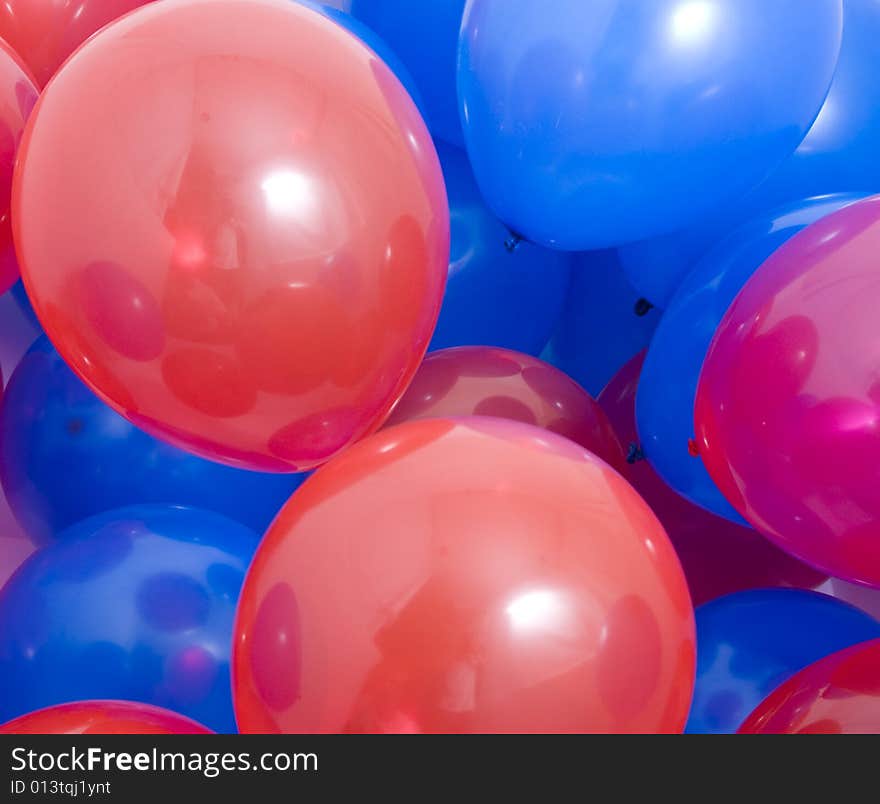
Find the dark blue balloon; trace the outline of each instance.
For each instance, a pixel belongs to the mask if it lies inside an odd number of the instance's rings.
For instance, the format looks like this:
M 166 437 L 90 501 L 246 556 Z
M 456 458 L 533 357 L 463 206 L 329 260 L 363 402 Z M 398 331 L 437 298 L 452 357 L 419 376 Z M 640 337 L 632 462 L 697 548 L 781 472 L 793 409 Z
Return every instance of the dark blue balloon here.
M 424 102 L 425 117 L 433 136 L 462 147 L 463 143 L 456 93 L 456 65 L 459 31 L 466 0 L 352 0 L 351 14 L 379 34 L 406 66 L 414 78 Z
M 659 321 L 659 312 L 649 306 L 629 284 L 623 274 L 615 250 L 606 250 L 575 255 L 571 283 L 562 314 L 548 346 L 542 355 L 543 359 L 567 373 L 595 397 L 624 364 L 647 346 Z
M 458 87 L 466 145 L 479 185 L 491 208 L 511 227 L 533 242 L 567 250 L 606 248 L 671 232 L 693 223 L 752 189 L 797 148 L 821 108 L 832 79 L 841 42 L 842 12 L 840 0 L 795 0 L 517 0 L 470 0 L 462 23 L 458 70 Z
M 145 702 L 180 712 L 219 732 L 235 732 L 229 666 L 234 614 L 241 585 L 259 538 L 251 530 L 224 517 L 195 509 L 165 506 L 134 506 L 95 516 L 69 529 L 59 541 L 31 555 L 0 591 L 0 722 L 45 706 L 83 699 L 119 699 Z
M 39 322 L 28 297 L 22 281 L 20 280 L 13 285 L 10 291 L 18 306 L 29 322 L 37 329 L 41 330 Z
M 224 514 L 262 533 L 278 511 L 303 480 L 306 475 L 250 472 L 203 459 L 159 440 L 138 429 L 97 398 L 66 365 L 44 335 L 22 359 L 11 378 L 0 407 L 0 476 L 9 504 L 25 531 L 38 543 L 45 543 L 66 527 L 93 514 L 128 505 L 146 503 L 164 503 L 190 505 Z
M 510 232 L 485 205 L 479 193 L 465 153 L 460 149 L 438 142 L 437 147 L 445 179 L 450 210 L 451 240 L 449 275 L 440 317 L 430 345 L 431 350 L 464 345 L 487 345 L 503 347 L 534 355 L 539 354 L 549 339 L 563 306 L 569 283 L 571 260 L 569 255 L 549 250 L 527 243 L 514 244 Z
M 814 592 L 794 589 L 776 589 L 738 592 L 707 603 L 696 609 L 697 644 L 697 668 L 693 702 L 686 729 L 686 733 L 733 733 L 753 710 L 774 688 L 801 669 L 827 655 L 859 642 L 880 637 L 880 623 L 863 611 L 832 597 Z
M 767 209 L 808 197 L 841 192 L 858 192 L 866 195 L 880 192 L 880 161 L 877 157 L 880 131 L 880 4 L 876 0 L 845 0 L 843 38 L 834 79 L 822 109 L 800 146 L 760 185 L 744 197 L 705 219 L 679 232 L 630 245 L 621 249 L 622 264 L 633 285 L 659 306 L 665 307 L 681 282 L 698 259 L 729 231 Z
M 313 0 L 295 0 L 301 4 L 312 8 L 347 30 L 367 45 L 391 70 L 403 85 L 418 108 L 423 117 L 427 121 L 427 110 L 416 83 L 408 69 L 395 52 L 388 44 L 374 29 L 342 10 Z
M 661 318 L 644 363 L 637 392 L 636 417 L 639 436 L 644 454 L 655 469 L 672 488 L 693 502 L 719 515 L 741 524 L 747 524 L 719 491 L 700 460 L 689 455 L 688 444 L 694 433 L 693 415 L 696 390 L 702 365 L 713 336 L 725 312 L 748 279 L 775 250 L 808 225 L 863 197 L 855 194 L 838 194 L 799 201 L 765 213 L 731 233 L 706 255 L 686 278 Z M 760 389 L 742 389 L 742 393 L 760 393 Z

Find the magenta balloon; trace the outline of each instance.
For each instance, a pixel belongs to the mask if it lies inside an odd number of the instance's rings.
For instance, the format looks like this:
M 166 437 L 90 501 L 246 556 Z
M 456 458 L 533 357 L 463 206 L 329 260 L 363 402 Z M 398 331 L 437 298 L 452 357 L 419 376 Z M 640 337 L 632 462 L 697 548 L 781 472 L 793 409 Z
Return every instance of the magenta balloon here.
M 751 524 L 789 552 L 835 576 L 880 587 L 880 328 L 880 196 L 873 196 L 818 221 L 790 240 L 762 265 L 729 308 L 716 333 L 702 369 L 695 406 L 695 423 L 699 451 L 719 489 Z

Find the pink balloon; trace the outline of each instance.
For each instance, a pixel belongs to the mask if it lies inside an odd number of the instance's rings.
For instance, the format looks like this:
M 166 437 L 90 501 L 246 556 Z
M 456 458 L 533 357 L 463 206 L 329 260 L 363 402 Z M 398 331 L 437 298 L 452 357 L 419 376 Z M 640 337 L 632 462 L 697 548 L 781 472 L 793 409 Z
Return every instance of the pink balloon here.
M 750 523 L 788 552 L 831 574 L 855 582 L 880 586 L 880 339 L 877 332 L 880 307 L 880 195 L 846 208 L 811 225 L 775 252 L 753 276 L 728 310 L 717 331 L 703 366 L 695 406 L 695 423 L 700 455 L 721 491 Z
M 392 425 L 420 419 L 479 415 L 513 420 L 540 427 L 568 438 L 584 447 L 619 471 L 626 467 L 620 442 L 604 411 L 590 395 L 563 372 L 534 357 L 506 349 L 483 346 L 466 346 L 440 350 L 429 354 L 422 363 L 407 391 L 395 407 L 387 424 Z
M 660 478 L 647 461 L 641 460 L 628 466 L 625 476 L 652 508 L 667 532 L 681 560 L 694 603 L 698 605 L 726 594 L 745 589 L 782 586 L 788 587 L 811 588 L 823 582 L 825 576 L 784 553 L 754 531 L 714 515 L 680 496 Z M 635 394 L 645 353 L 641 352 L 627 363 L 603 390 L 598 399 L 625 445 L 637 442 L 635 419 Z

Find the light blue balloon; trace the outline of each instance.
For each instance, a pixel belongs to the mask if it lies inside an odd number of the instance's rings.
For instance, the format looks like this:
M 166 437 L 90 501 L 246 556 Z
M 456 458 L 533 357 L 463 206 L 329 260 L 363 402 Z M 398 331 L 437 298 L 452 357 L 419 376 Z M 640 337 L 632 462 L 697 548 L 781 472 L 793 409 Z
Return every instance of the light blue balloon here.
M 510 227 L 533 242 L 565 250 L 606 248 L 681 229 L 753 188 L 798 147 L 824 101 L 838 57 L 842 25 L 842 0 L 630 0 L 470 0 L 463 19 L 459 56 L 458 87 L 466 145 L 479 184 L 490 206 Z
M 503 347 L 537 356 L 548 342 L 564 305 L 570 277 L 571 255 L 526 243 L 513 244 L 511 233 L 486 206 L 479 192 L 465 153 L 458 148 L 437 141 L 437 149 L 445 179 L 450 211 L 451 246 L 448 279 L 440 315 L 430 346 L 431 350 L 463 345 L 486 345 Z
M 373 29 L 397 55 L 413 77 L 424 101 L 423 114 L 434 136 L 461 147 L 463 143 L 456 94 L 456 63 L 459 31 L 466 0 L 352 0 L 351 15 Z
M 636 401 L 636 419 L 642 450 L 654 468 L 671 487 L 693 502 L 723 517 L 742 524 L 746 523 L 719 491 L 700 460 L 688 454 L 688 442 L 694 433 L 693 410 L 700 371 L 714 333 L 729 306 L 745 283 L 767 258 L 784 243 L 811 223 L 863 197 L 856 194 L 837 194 L 796 202 L 766 213 L 733 232 L 703 258 L 685 280 L 662 317 L 643 365 Z M 743 393 L 760 393 L 760 389 L 742 389 Z
M 875 0 L 844 0 L 844 28 L 839 60 L 832 84 L 822 109 L 800 146 L 760 185 L 741 199 L 685 230 L 626 246 L 621 249 L 621 261 L 632 284 L 654 303 L 665 308 L 677 288 L 698 259 L 726 234 L 761 212 L 803 198 L 839 192 L 859 192 L 869 195 L 880 191 L 880 83 L 880 3 Z
M 551 340 L 541 357 L 570 375 L 592 395 L 597 396 L 623 364 L 647 346 L 659 321 L 659 311 L 648 307 L 626 280 L 614 249 L 576 254 L 572 267 L 571 282 L 563 311 Z

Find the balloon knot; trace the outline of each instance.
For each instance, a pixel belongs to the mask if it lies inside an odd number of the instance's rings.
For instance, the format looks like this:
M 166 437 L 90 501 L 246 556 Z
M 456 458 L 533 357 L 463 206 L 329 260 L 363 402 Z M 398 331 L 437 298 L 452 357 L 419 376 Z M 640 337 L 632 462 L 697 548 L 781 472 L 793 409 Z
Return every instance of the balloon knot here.
M 510 253 L 515 252 L 524 239 L 521 235 L 510 229 L 510 237 L 504 242 L 505 249 Z
M 626 462 L 629 464 L 634 464 L 645 459 L 644 453 L 640 445 L 634 442 L 629 444 L 629 445 L 626 457 Z
M 697 443 L 694 438 L 688 438 L 688 452 L 691 457 L 699 457 L 699 448 Z
M 635 302 L 634 309 L 635 316 L 643 317 L 654 308 L 654 305 L 648 300 L 644 298 L 640 298 Z

